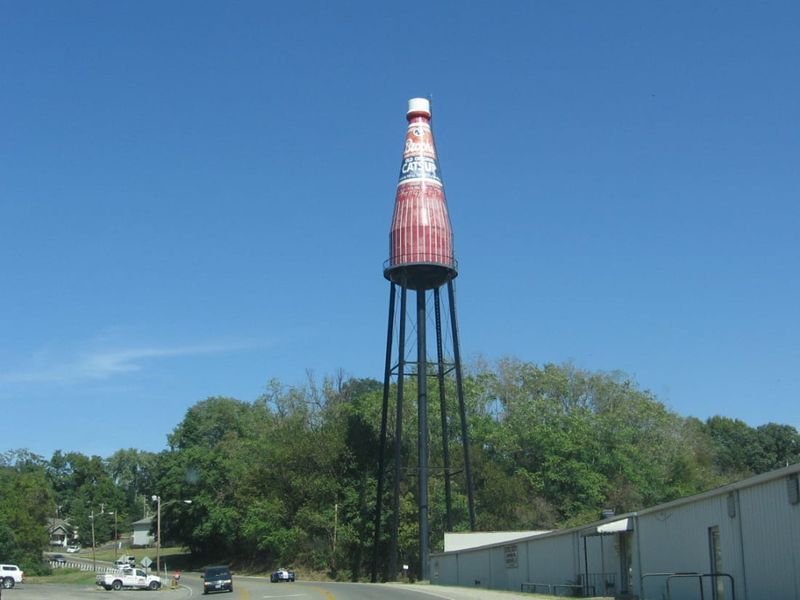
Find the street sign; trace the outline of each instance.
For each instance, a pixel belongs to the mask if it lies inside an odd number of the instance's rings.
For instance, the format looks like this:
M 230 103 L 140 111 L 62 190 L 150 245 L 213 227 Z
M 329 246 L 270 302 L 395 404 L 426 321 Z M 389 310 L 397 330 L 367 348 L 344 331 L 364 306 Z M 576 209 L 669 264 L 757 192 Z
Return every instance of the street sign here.
M 153 562 L 149 557 L 145 556 L 145 557 L 141 559 L 140 563 L 143 567 L 148 568 L 152 565 Z

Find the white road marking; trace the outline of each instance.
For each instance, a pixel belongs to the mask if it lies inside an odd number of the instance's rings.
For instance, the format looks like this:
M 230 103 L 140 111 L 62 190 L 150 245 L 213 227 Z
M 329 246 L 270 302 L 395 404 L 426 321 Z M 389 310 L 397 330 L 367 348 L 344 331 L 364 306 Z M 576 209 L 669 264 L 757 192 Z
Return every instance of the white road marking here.
M 402 591 L 416 592 L 432 596 L 446 600 L 455 600 L 452 596 L 442 594 L 427 590 L 422 589 L 418 589 L 419 586 L 415 586 L 414 589 L 407 589 Z M 398 585 L 394 586 L 391 586 L 395 589 L 403 589 Z

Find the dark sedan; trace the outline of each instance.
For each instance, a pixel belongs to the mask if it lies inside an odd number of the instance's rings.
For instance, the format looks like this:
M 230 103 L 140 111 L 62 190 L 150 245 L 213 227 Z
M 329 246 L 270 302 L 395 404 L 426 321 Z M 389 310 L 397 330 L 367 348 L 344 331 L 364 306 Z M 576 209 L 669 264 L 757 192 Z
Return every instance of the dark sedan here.
M 224 591 L 233 592 L 232 574 L 227 566 L 213 566 L 205 569 L 203 576 L 203 593 L 207 594 L 210 592 Z

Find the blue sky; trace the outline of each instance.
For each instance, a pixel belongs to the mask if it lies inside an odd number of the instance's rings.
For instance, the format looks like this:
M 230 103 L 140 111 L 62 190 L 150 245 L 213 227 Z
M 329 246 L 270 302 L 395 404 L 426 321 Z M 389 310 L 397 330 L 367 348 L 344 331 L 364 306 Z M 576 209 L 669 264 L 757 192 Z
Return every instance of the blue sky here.
M 341 369 L 351 376 L 382 378 L 388 286 L 382 275 L 405 127 L 406 101 L 413 96 L 433 96 L 434 128 L 460 264 L 457 292 L 462 351 L 468 361 L 509 356 L 538 363 L 569 361 L 587 370 L 623 370 L 680 415 L 739 417 L 753 426 L 772 421 L 800 426 L 800 240 L 800 121 L 800 5 L 793 2 L 432 2 L 422 5 L 376 2 L 5 2 L 0 5 L 0 402 L 5 417 L 0 449 L 25 448 L 48 457 L 56 448 L 106 456 L 128 446 L 157 452 L 191 405 L 213 394 L 253 401 L 273 377 L 288 386 L 305 384 L 307 370 L 320 379 Z

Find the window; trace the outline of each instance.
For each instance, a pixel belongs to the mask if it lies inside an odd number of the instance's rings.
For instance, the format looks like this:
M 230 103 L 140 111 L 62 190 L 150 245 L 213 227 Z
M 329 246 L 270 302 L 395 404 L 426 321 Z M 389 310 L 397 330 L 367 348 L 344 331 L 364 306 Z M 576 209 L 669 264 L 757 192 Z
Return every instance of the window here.
M 798 480 L 798 473 L 787 476 L 787 485 L 788 499 L 790 504 L 795 505 L 800 504 L 800 483 Z

